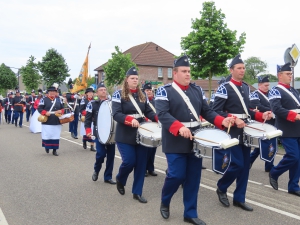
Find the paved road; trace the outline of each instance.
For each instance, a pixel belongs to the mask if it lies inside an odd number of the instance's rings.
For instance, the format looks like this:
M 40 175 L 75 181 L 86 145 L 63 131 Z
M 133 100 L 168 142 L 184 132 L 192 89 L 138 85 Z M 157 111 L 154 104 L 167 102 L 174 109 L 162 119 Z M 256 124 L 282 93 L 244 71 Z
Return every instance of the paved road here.
M 182 188 L 180 188 L 173 198 L 171 205 L 171 217 L 165 221 L 160 215 L 159 210 L 161 189 L 164 181 L 164 171 L 167 167 L 165 158 L 159 147 L 155 164 L 158 173 L 158 177 L 146 177 L 143 194 L 148 200 L 148 204 L 142 204 L 132 199 L 131 189 L 132 185 L 132 175 L 130 175 L 126 189 L 126 193 L 123 197 L 117 192 L 116 187 L 103 182 L 103 171 L 101 171 L 97 182 L 93 182 L 91 178 L 92 174 L 95 154 L 88 150 L 84 150 L 81 146 L 81 141 L 72 139 L 67 131 L 69 125 L 64 125 L 61 137 L 60 156 L 56 157 L 51 154 L 46 154 L 42 147 L 40 134 L 31 134 L 27 126 L 30 124 L 26 123 L 22 129 L 6 124 L 0 126 L 0 208 L 3 212 L 9 225 L 75 225 L 146 224 L 170 224 L 174 225 L 183 224 Z M 247 200 L 254 208 L 254 212 L 246 212 L 233 206 L 226 208 L 222 207 L 215 192 L 218 175 L 211 171 L 211 160 L 205 159 L 204 164 L 208 169 L 203 171 L 199 195 L 198 206 L 199 217 L 209 224 L 252 224 L 300 224 L 300 199 L 286 192 L 287 186 L 288 174 L 284 174 L 279 180 L 280 191 L 276 191 L 269 187 L 268 174 L 263 171 L 263 162 L 257 159 L 250 172 L 247 195 Z M 121 161 L 117 150 L 114 169 L 114 177 Z M 231 202 L 234 186 L 227 191 Z M 276 156 L 276 164 L 282 157 Z

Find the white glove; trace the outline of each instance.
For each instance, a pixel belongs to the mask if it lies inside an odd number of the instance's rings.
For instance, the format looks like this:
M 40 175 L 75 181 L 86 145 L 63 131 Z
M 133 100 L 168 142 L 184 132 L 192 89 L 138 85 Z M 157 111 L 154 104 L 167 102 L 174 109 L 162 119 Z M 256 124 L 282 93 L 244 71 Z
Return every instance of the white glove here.
M 76 94 L 75 93 L 74 98 L 80 97 Z

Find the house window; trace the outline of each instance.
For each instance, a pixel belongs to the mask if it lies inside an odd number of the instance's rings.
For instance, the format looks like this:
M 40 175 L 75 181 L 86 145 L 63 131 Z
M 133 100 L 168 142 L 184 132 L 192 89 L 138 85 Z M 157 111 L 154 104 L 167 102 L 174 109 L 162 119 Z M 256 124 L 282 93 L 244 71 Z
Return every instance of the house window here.
M 105 72 L 102 72 L 102 81 L 106 80 L 105 79 Z
M 168 78 L 172 79 L 172 68 L 168 68 Z
M 163 74 L 162 67 L 158 67 L 158 77 L 161 78 L 163 77 Z

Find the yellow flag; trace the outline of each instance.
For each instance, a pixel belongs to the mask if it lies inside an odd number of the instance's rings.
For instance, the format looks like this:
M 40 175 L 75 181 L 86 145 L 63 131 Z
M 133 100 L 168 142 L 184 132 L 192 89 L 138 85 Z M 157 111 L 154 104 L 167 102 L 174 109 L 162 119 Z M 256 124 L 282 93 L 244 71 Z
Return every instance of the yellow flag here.
M 83 64 L 79 75 L 76 79 L 75 83 L 72 90 L 71 89 L 71 93 L 80 92 L 78 91 L 85 90 L 87 87 L 87 81 L 89 76 L 88 73 L 88 61 L 89 51 L 91 47 L 91 43 L 88 48 L 88 50 L 87 55 Z

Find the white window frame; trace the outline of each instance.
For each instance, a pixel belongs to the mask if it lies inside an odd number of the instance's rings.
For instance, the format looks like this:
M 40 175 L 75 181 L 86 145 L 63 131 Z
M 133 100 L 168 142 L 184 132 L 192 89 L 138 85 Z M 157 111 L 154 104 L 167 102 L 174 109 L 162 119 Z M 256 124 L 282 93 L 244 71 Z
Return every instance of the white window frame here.
M 158 67 L 158 78 L 163 78 L 163 68 L 162 67 Z
M 171 79 L 172 79 L 172 68 L 168 68 L 168 78 Z

